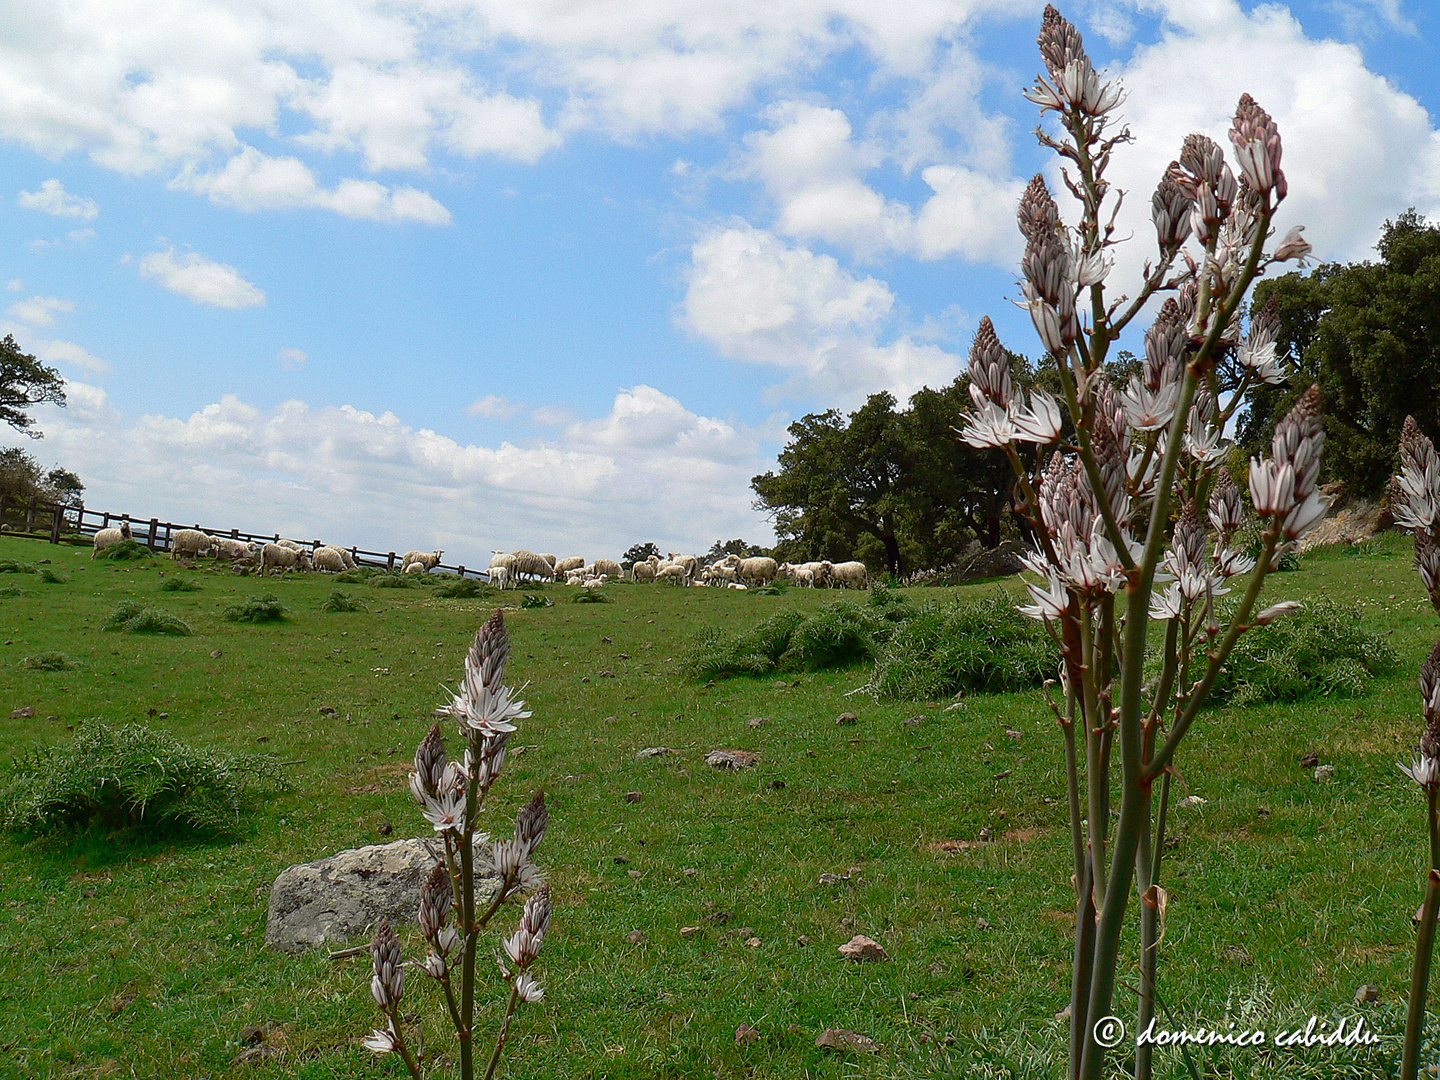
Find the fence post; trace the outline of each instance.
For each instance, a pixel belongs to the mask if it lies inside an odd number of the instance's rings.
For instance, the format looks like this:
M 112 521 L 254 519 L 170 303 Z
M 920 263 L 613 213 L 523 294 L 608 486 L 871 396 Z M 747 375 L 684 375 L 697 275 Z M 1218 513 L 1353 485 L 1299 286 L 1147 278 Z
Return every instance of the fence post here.
M 147 546 L 150 550 L 154 550 L 156 538 L 159 527 L 159 523 L 158 518 L 152 518 L 150 522 L 149 531 L 147 538 Z
M 232 528 L 231 533 L 231 539 L 239 540 L 240 536 L 238 528 Z
M 111 516 L 109 512 L 104 512 L 102 525 L 102 529 L 110 527 Z
M 63 507 L 58 504 L 54 508 L 50 540 L 51 544 L 59 544 L 63 512 Z
M 37 505 L 37 497 L 32 496 L 29 502 L 26 518 L 25 527 L 26 532 L 33 532 L 34 528 Z
M 387 564 L 387 572 L 392 572 L 394 569 L 394 565 L 396 553 L 392 551 L 388 553 Z

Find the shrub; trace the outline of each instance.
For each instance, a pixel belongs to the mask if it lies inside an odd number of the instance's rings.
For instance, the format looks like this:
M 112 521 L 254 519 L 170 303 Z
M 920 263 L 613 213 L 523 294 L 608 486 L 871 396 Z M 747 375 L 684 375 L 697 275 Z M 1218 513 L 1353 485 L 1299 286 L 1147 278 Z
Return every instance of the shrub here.
M 199 584 L 189 579 L 176 576 L 171 576 L 163 580 L 159 586 L 159 590 L 170 592 L 197 591 L 201 588 Z
M 520 605 L 521 609 L 535 609 L 552 607 L 554 602 L 550 598 L 534 594 L 525 594 Z
M 0 559 L 0 573 L 7 573 L 26 574 L 33 573 L 37 570 L 34 564 L 20 562 L 13 559 Z
M 347 570 L 335 575 L 333 580 L 338 583 L 353 584 L 365 583 L 371 575 L 369 568 L 357 568 L 353 570 Z
M 998 692 L 1038 686 L 1057 672 L 1058 652 L 1042 624 L 1018 613 L 1010 600 L 998 595 L 991 599 L 919 605 L 899 626 L 877 657 L 869 688 L 878 698 L 937 699 L 963 692 Z
M 879 640 L 888 639 L 891 627 L 871 611 L 847 601 L 841 601 L 811 614 L 793 628 L 786 647 L 776 663 L 776 668 L 797 671 L 816 671 L 848 666 L 873 659 Z
M 1346 697 L 1364 694 L 1369 678 L 1393 670 L 1399 662 L 1396 653 L 1383 639 L 1362 629 L 1358 610 L 1345 607 L 1329 599 L 1318 599 L 1266 626 L 1252 629 L 1240 638 L 1211 693 L 1211 702 L 1250 705 L 1268 702 L 1297 700 L 1314 695 Z
M 787 609 L 776 613 L 749 630 L 736 634 L 713 631 L 704 635 L 692 646 L 684 660 L 684 671 L 693 678 L 700 679 L 720 678 L 736 675 L 761 675 L 771 671 L 788 648 L 794 629 L 806 619 L 801 612 Z
M 22 661 L 23 666 L 32 670 L 51 671 L 74 669 L 77 665 L 67 657 L 65 653 L 58 651 L 50 651 L 24 657 Z
M 40 566 L 36 572 L 42 582 L 49 584 L 63 584 L 68 582 L 68 579 L 56 573 L 51 567 L 45 566 Z
M 368 609 L 362 601 L 343 592 L 335 588 L 321 605 L 322 610 L 328 612 L 342 612 L 367 611 Z
M 446 598 L 470 598 L 479 596 L 484 594 L 487 587 L 479 580 L 472 578 L 455 576 L 449 580 L 441 580 L 435 589 L 436 595 Z
M 752 590 L 755 594 L 760 595 L 773 596 L 782 595 L 789 586 L 783 583 L 770 583 Z
M 94 558 L 121 561 L 126 560 L 152 557 L 153 553 L 145 546 L 132 540 L 122 540 L 94 554 Z
M 278 621 L 284 619 L 288 611 L 281 603 L 278 597 L 273 595 L 268 595 L 261 597 L 253 597 L 241 602 L 227 606 L 222 613 L 226 621 L 259 623 L 269 621 Z
M 387 572 L 378 574 L 371 578 L 369 583 L 375 587 L 388 588 L 409 588 L 411 583 L 401 574 Z
M 135 600 L 127 600 L 118 605 L 102 625 L 101 630 L 125 630 L 131 632 L 145 632 L 171 634 L 184 636 L 192 633 L 190 626 L 172 613 L 159 609 L 147 607 Z
M 26 595 L 29 591 L 14 585 L 0 586 L 0 597 L 16 597 Z
M 571 598 L 573 603 L 607 603 L 612 602 L 610 597 L 604 594 L 603 589 L 599 588 L 582 589 Z
M 167 733 L 153 731 L 142 725 L 108 726 L 96 719 L 81 725 L 72 743 L 39 749 L 17 759 L 0 796 L 0 822 L 8 829 L 29 833 L 97 823 L 108 826 L 180 827 L 208 832 L 227 832 L 237 827 L 242 811 L 256 793 L 289 787 L 276 761 L 268 755 L 240 755 L 190 747 Z

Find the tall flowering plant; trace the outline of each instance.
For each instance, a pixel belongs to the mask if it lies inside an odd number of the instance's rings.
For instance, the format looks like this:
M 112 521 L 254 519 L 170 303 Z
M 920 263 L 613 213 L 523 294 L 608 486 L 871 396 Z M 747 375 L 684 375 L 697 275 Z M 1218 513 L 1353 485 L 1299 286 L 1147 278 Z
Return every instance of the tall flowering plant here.
M 544 838 L 549 819 L 542 791 L 519 809 L 512 837 L 492 840 L 476 831 L 484 801 L 503 769 L 508 741 L 518 720 L 532 715 L 502 679 L 510 645 L 501 612 L 497 609 L 481 628 L 467 654 L 463 681 L 450 700 L 435 711 L 458 722 L 465 749 L 461 760 L 449 759 L 439 724 L 434 724 L 417 748 L 409 789 L 443 843 L 443 855 L 421 888 L 417 920 L 427 950 L 423 960 L 402 964 L 399 940 L 387 920 L 381 922 L 370 947 L 373 961 L 372 996 L 388 1022 L 363 1040 L 375 1053 L 397 1053 L 417 1080 L 425 1074 L 405 1038 L 400 1009 L 407 965 L 440 983 L 458 1042 L 461 1079 L 474 1080 L 475 1068 L 473 1039 L 479 935 L 506 902 L 525 896 L 519 925 L 495 959 L 509 988 L 508 1002 L 483 1077 L 489 1080 L 497 1070 L 518 1005 L 539 1002 L 545 993 L 531 973 L 551 919 L 551 897 L 531 857 Z
M 1038 40 L 1045 70 L 1026 96 L 1059 123 L 1036 134 L 1061 160 L 1061 176 L 1076 204 L 1074 224 L 1067 224 L 1043 177 L 1032 179 L 1019 205 L 1024 305 L 1059 375 L 1059 395 L 1018 390 L 991 321 L 982 319 L 968 359 L 973 410 L 961 433 L 967 444 L 1004 451 L 1016 472 L 1019 506 L 1034 544 L 1026 563 L 1038 578 L 1022 611 L 1045 622 L 1060 648 L 1062 701 L 1050 699 L 1064 737 L 1077 918 L 1071 996 L 1070 1077 L 1098 1080 L 1117 1029 L 1113 1000 L 1123 927 L 1133 894 L 1140 899 L 1138 1031 L 1153 1021 L 1158 953 L 1168 899 L 1160 877 L 1173 762 L 1239 636 L 1295 605 L 1256 609 L 1266 575 L 1327 509 L 1317 489 L 1322 445 L 1318 390 L 1312 386 L 1275 429 L 1270 454 L 1250 461 L 1250 510 L 1225 465 L 1227 427 L 1255 388 L 1284 381 L 1276 347 L 1278 319 L 1273 308 L 1246 311 L 1245 297 L 1256 277 L 1272 264 L 1302 258 L 1310 251 L 1297 226 L 1275 244 L 1271 222 L 1287 191 L 1277 125 L 1249 95 L 1241 96 L 1229 135 L 1235 168 L 1215 142 L 1200 133 L 1188 136 L 1149 201 L 1157 248 L 1132 296 L 1108 291 L 1119 197 L 1104 176 L 1114 151 L 1130 139 L 1115 117 L 1124 92 L 1093 69 L 1078 30 L 1048 6 Z M 1109 374 L 1108 350 L 1134 319 L 1162 296 L 1139 369 L 1122 384 Z M 1132 1064 L 1137 1079 L 1152 1075 L 1149 1045 L 1141 1045 Z M 1146 655 L 1154 636 L 1160 640 L 1158 676 L 1146 681 Z M 1258 556 L 1239 540 L 1249 525 L 1260 535 Z M 1031 468 L 1016 449 L 1023 442 L 1042 448 Z
M 1440 641 L 1420 668 L 1419 685 L 1424 725 L 1413 762 L 1400 765 L 1402 772 L 1418 784 L 1426 794 L 1430 866 L 1419 922 L 1402 1055 L 1401 1080 L 1412 1080 L 1418 1071 L 1430 972 L 1440 908 Z M 1389 500 L 1395 524 L 1414 533 L 1414 563 L 1434 608 L 1440 613 L 1440 455 L 1412 417 L 1406 416 L 1399 447 L 1401 470 L 1391 481 Z

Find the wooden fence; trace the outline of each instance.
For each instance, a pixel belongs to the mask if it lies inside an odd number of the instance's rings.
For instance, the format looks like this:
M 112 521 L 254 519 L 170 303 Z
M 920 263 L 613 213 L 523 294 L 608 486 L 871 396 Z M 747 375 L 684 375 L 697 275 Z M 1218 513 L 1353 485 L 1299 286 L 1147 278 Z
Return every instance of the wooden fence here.
M 133 539 L 154 551 L 167 552 L 172 550 L 174 534 L 183 529 L 198 529 L 213 537 L 229 538 L 249 543 L 275 543 L 287 538 L 313 551 L 323 542 L 282 537 L 280 533 L 260 534 L 236 528 L 225 529 L 203 528 L 198 523 L 187 525 L 86 509 L 83 505 L 64 505 L 36 498 L 18 499 L 0 496 L 0 530 L 7 534 L 47 539 L 52 543 L 83 542 L 104 528 L 117 528 L 126 521 L 130 524 Z M 368 551 L 351 546 L 348 550 L 357 565 L 394 571 L 399 568 L 401 553 Z M 488 577 L 488 571 L 441 563 L 436 569 L 461 576 Z

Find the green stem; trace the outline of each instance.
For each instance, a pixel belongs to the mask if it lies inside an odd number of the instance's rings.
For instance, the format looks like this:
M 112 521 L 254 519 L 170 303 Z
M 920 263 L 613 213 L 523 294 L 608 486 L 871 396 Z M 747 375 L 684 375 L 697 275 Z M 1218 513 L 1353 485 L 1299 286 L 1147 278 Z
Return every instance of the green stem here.
M 389 1019 L 397 1050 L 405 1063 L 410 1074 L 417 1080 L 423 1080 L 423 1076 L 416 1060 L 405 1042 L 403 1034 L 403 1027 L 397 1010 L 393 1005 L 387 1015 Z
M 1415 1080 L 1419 1066 L 1419 1057 L 1425 1019 L 1430 969 L 1434 949 L 1437 918 L 1440 914 L 1440 870 L 1432 868 L 1429 874 L 1421 916 L 1407 1010 L 1400 1080 Z M 1431 796 L 1431 821 L 1435 820 L 1433 786 Z
M 1081 890 L 1077 902 L 1072 980 L 1070 1030 L 1070 1055 L 1069 1078 L 1074 1080 L 1078 1077 L 1083 1048 L 1089 1039 L 1088 1013 L 1090 981 L 1094 951 L 1094 938 L 1096 925 L 1094 896 L 1088 864 L 1076 886 Z
M 1431 784 L 1426 786 L 1428 805 L 1429 832 L 1431 859 L 1431 868 L 1440 870 L 1440 813 L 1437 813 L 1437 800 L 1440 800 L 1440 785 Z
M 513 985 L 512 991 L 505 1016 L 484 1076 L 484 1080 L 491 1080 L 499 1064 L 519 999 L 518 985 Z
M 1085 877 L 1085 843 L 1081 823 L 1082 813 L 1080 803 L 1075 727 L 1076 699 L 1073 688 L 1066 692 L 1066 715 L 1061 725 L 1065 741 L 1067 790 L 1075 881 L 1077 900 Z
M 1145 1032 L 1153 1016 L 1158 954 L 1158 908 L 1150 903 L 1150 890 L 1157 882 L 1156 854 L 1151 847 L 1151 830 L 1148 821 L 1141 834 L 1137 855 L 1136 873 L 1142 900 L 1141 909 L 1140 971 L 1139 995 L 1136 1032 Z M 1153 1047 L 1149 1043 L 1137 1045 L 1133 1074 L 1136 1080 L 1149 1080 L 1153 1072 Z
M 1094 645 L 1089 609 L 1082 604 L 1080 641 L 1082 652 L 1081 668 L 1082 674 L 1081 701 L 1086 743 L 1086 772 L 1089 854 L 1092 870 L 1092 883 L 1098 895 L 1105 893 L 1105 848 L 1108 811 L 1105 799 L 1108 770 L 1102 760 L 1102 740 L 1108 718 L 1102 719 L 1099 715 L 1094 676 Z

